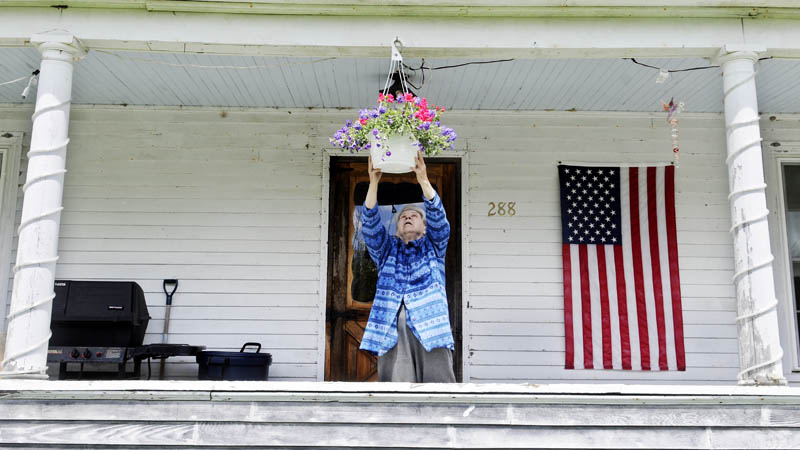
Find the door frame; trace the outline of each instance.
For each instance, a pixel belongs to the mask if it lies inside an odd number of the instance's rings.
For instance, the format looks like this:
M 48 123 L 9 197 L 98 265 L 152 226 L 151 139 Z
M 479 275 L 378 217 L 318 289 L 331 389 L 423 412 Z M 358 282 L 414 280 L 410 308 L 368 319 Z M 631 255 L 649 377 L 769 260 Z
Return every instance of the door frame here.
M 776 296 L 779 303 L 777 307 L 781 345 L 784 350 L 783 366 L 785 375 L 790 381 L 797 381 L 797 374 L 800 370 L 800 343 L 798 339 L 800 324 L 798 323 L 794 299 L 792 264 L 788 249 L 788 238 L 786 226 L 786 203 L 784 187 L 783 165 L 800 165 L 800 144 L 790 143 L 784 143 L 779 147 L 768 148 L 765 144 L 762 154 L 765 175 L 767 207 L 770 212 L 769 221 L 770 238 L 773 256 L 773 277 L 775 281 Z
M 328 268 L 328 246 L 330 175 L 331 159 L 339 157 L 351 158 L 360 156 L 366 159 L 368 153 L 362 152 L 353 154 L 339 150 L 325 148 L 322 159 L 321 207 L 320 228 L 320 281 L 318 305 L 318 336 L 317 381 L 325 381 L 326 343 L 326 315 Z M 464 150 L 448 151 L 430 158 L 439 159 L 460 159 L 461 203 L 461 333 L 461 359 L 462 383 L 469 382 L 469 336 L 470 336 L 468 311 L 469 297 L 469 225 L 468 221 L 469 213 L 468 189 L 469 185 L 469 173 L 468 152 Z
M 0 354 L 0 358 L 3 354 L 5 334 L 7 325 L 6 320 L 6 311 L 10 302 L 8 292 L 11 267 L 11 259 L 19 189 L 19 173 L 21 157 L 23 132 L 9 132 L 1 131 L 0 136 L 0 151 L 4 152 L 0 169 L 0 210 Z

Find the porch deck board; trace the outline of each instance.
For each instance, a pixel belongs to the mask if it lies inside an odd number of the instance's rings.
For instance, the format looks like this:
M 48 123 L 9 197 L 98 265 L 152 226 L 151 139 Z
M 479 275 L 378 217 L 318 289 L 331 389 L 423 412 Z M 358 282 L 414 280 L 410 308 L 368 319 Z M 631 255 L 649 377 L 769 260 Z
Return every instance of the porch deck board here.
M 800 389 L 785 387 L 588 385 L 516 385 L 364 383 L 188 382 L 113 382 L 23 381 L 5 380 L 0 383 L 0 444 L 42 448 L 85 446 L 112 448 L 250 447 L 269 448 L 565 448 L 640 448 L 788 448 L 800 446 Z

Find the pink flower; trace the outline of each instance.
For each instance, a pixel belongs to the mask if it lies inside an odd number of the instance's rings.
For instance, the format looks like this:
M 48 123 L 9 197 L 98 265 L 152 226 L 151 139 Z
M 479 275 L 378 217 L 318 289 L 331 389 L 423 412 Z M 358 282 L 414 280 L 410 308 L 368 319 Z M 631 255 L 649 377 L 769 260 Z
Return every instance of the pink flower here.
M 365 123 L 368 122 L 364 119 L 360 119 L 359 122 L 362 126 L 367 124 Z
M 414 98 L 413 94 L 409 93 L 405 93 L 404 96 L 404 100 L 407 102 L 411 102 L 415 99 Z
M 389 103 L 393 103 L 394 101 L 394 96 L 392 94 L 388 94 L 386 97 L 386 99 Z
M 380 101 L 384 101 L 385 97 L 383 93 L 379 93 L 378 99 L 379 103 Z

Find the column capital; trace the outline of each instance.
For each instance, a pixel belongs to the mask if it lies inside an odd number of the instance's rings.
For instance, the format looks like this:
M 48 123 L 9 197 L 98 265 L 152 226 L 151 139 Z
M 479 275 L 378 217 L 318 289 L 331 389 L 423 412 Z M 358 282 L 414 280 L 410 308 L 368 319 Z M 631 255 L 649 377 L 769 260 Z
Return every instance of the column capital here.
M 754 63 L 758 61 L 759 57 L 766 52 L 766 48 L 762 46 L 747 44 L 725 44 L 712 59 L 712 63 L 720 65 L 733 60 L 744 59 L 749 59 Z
M 41 33 L 34 34 L 30 39 L 30 43 L 36 46 L 44 58 L 49 58 L 73 61 L 77 61 L 85 57 L 87 53 L 87 49 L 78 41 L 72 33 L 64 30 L 51 30 Z

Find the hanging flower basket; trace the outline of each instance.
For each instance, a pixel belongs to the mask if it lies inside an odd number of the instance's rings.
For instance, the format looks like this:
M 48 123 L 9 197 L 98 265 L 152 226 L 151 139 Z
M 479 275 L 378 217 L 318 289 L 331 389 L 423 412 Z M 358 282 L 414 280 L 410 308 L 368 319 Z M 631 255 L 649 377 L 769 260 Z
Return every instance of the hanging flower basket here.
M 390 71 L 383 90 L 379 95 L 377 108 L 371 109 L 361 109 L 358 121 L 354 122 L 348 120 L 342 128 L 338 130 L 330 140 L 335 146 L 355 152 L 368 149 L 371 153 L 373 166 L 387 173 L 405 173 L 414 170 L 416 151 L 422 151 L 425 156 L 433 156 L 446 149 L 453 149 L 457 133 L 441 124 L 440 117 L 446 108 L 429 105 L 425 98 L 415 96 L 408 89 L 399 48 L 402 44 L 396 39 L 392 44 Z M 397 75 L 402 92 L 398 89 L 396 98 L 390 91 L 389 82 Z
M 344 127 L 338 130 L 329 141 L 336 146 L 354 152 L 370 149 L 374 166 L 388 173 L 404 173 L 413 170 L 415 165 L 414 158 L 417 150 L 421 150 L 425 156 L 433 156 L 444 150 L 453 149 L 457 136 L 454 130 L 441 124 L 440 118 L 445 108 L 428 104 L 425 98 L 417 97 L 409 92 L 398 96 L 379 94 L 377 107 L 373 109 L 361 109 L 359 119 L 355 122 L 347 121 Z

